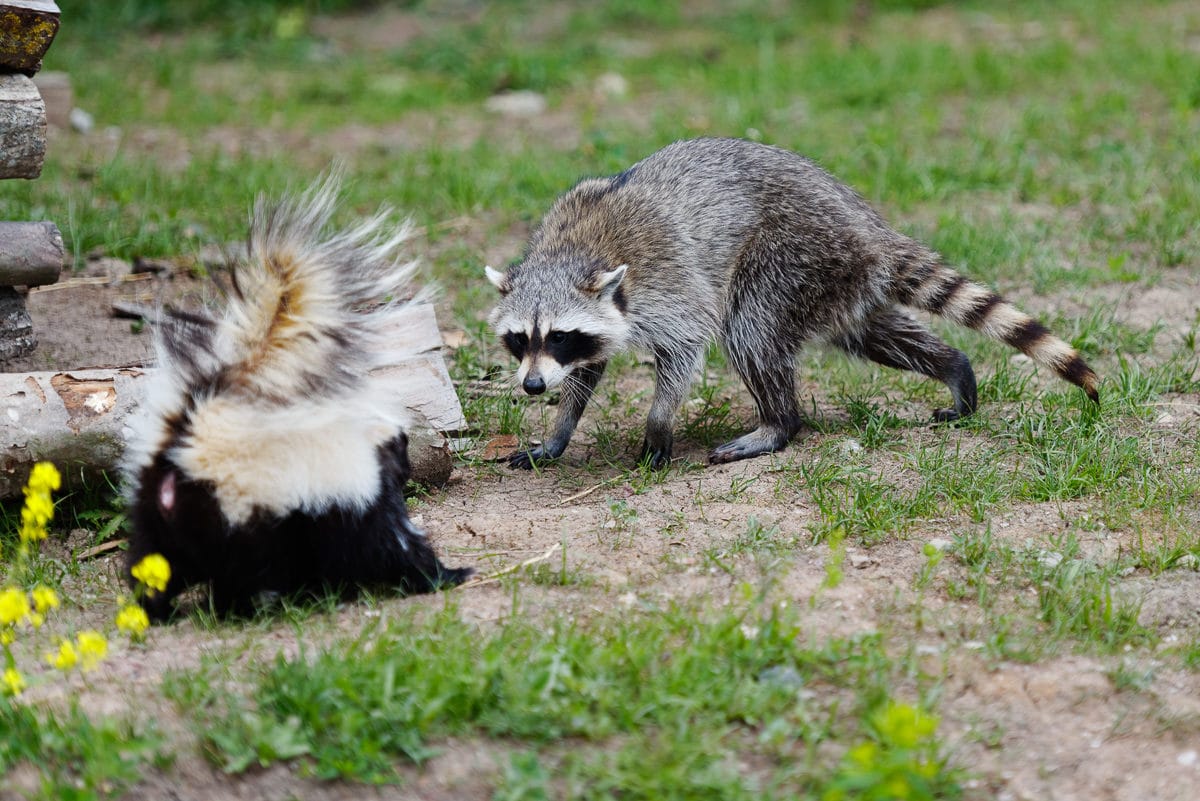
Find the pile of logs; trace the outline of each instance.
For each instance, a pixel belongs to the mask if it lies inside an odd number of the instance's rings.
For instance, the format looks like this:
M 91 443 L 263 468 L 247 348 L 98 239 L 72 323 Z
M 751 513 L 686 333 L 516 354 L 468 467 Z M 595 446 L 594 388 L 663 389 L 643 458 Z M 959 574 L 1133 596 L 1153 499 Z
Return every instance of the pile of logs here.
M 43 57 L 59 29 L 59 10 L 53 0 L 0 0 L 0 179 L 32 179 L 40 176 L 46 149 L 46 106 L 31 77 L 40 69 Z M 57 281 L 64 262 L 63 236 L 52 222 L 0 222 L 0 362 L 27 354 L 36 347 L 36 338 L 19 287 L 29 288 Z

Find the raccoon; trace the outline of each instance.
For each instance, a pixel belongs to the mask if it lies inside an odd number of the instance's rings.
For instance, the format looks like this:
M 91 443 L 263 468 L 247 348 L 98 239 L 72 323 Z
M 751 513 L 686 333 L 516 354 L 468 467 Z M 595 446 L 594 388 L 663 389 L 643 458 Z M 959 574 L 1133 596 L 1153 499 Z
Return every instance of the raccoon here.
M 531 236 L 524 258 L 504 273 L 487 266 L 484 272 L 502 295 L 489 318 L 493 329 L 520 364 L 516 378 L 530 396 L 561 385 L 561 400 L 552 432 L 540 446 L 511 454 L 509 464 L 520 469 L 562 455 L 611 356 L 631 347 L 648 351 L 655 358 L 656 382 L 641 457 L 657 469 L 670 461 L 673 423 L 711 340 L 716 339 L 755 400 L 758 428 L 711 451 L 712 464 L 744 459 L 782 449 L 803 426 L 794 381 L 796 353 L 808 342 L 824 342 L 856 356 L 937 379 L 949 388 L 953 405 L 934 411 L 934 421 L 949 422 L 972 414 L 977 406 L 976 380 L 967 356 L 946 344 L 908 310 L 931 312 L 1012 346 L 1098 400 L 1098 377 L 1074 349 L 993 291 L 955 272 L 930 248 L 892 229 L 860 195 L 805 157 L 777 147 L 737 139 L 705 138 L 675 142 L 613 177 L 585 179 L 559 198 Z

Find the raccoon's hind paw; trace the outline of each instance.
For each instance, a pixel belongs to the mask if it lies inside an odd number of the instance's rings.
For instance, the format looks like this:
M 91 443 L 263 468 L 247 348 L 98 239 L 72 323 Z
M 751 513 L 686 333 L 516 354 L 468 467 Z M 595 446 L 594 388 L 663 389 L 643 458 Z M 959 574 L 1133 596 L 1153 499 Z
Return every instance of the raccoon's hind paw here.
M 709 454 L 709 464 L 726 463 L 754 457 L 779 450 L 786 446 L 790 438 L 788 432 L 768 426 L 762 426 L 754 431 L 718 447 Z
M 660 470 L 669 466 L 671 459 L 671 444 L 668 444 L 665 448 L 652 446 L 648 440 L 643 443 L 641 452 L 639 456 L 638 463 L 647 465 L 654 470 Z

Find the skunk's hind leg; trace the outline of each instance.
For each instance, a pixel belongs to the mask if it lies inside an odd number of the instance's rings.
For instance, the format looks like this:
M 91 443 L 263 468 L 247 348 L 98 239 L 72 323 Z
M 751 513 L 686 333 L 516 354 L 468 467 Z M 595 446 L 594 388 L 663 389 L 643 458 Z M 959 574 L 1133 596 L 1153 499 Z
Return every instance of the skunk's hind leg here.
M 353 575 L 344 576 L 348 580 L 361 583 L 379 583 L 398 587 L 407 593 L 430 592 L 460 584 L 474 572 L 468 568 L 449 568 L 440 562 L 426 536 L 408 517 L 404 492 L 410 473 L 410 465 L 407 454 L 407 436 L 401 434 L 379 448 L 381 475 L 380 495 L 361 521 L 358 542 L 354 557 L 359 563 Z

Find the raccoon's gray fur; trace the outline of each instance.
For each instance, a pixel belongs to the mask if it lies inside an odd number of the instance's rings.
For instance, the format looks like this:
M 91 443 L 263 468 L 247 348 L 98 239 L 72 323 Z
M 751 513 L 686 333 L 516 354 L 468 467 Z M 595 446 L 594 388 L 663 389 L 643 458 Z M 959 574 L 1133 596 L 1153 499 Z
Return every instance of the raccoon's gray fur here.
M 673 143 L 614 177 L 583 180 L 557 200 L 531 238 L 525 257 L 505 274 L 485 268 L 502 296 L 489 321 L 521 365 L 516 375 L 529 395 L 562 384 L 562 398 L 552 433 L 540 447 L 512 454 L 509 463 L 522 468 L 563 453 L 611 355 L 633 346 L 655 356 L 656 388 L 646 427 L 643 457 L 658 468 L 670 461 L 673 421 L 711 340 L 718 339 L 757 403 L 759 428 L 712 451 L 710 462 L 727 462 L 781 449 L 802 426 L 793 377 L 795 356 L 804 343 L 823 340 L 857 356 L 938 379 L 950 387 L 954 407 L 935 411 L 936 421 L 951 421 L 974 412 L 977 401 L 975 377 L 966 355 L 944 343 L 903 307 L 929 311 L 1011 345 L 1098 399 L 1097 377 L 1074 349 L 997 294 L 945 266 L 935 251 L 893 230 L 863 198 L 808 159 L 776 147 L 739 140 L 706 138 Z

